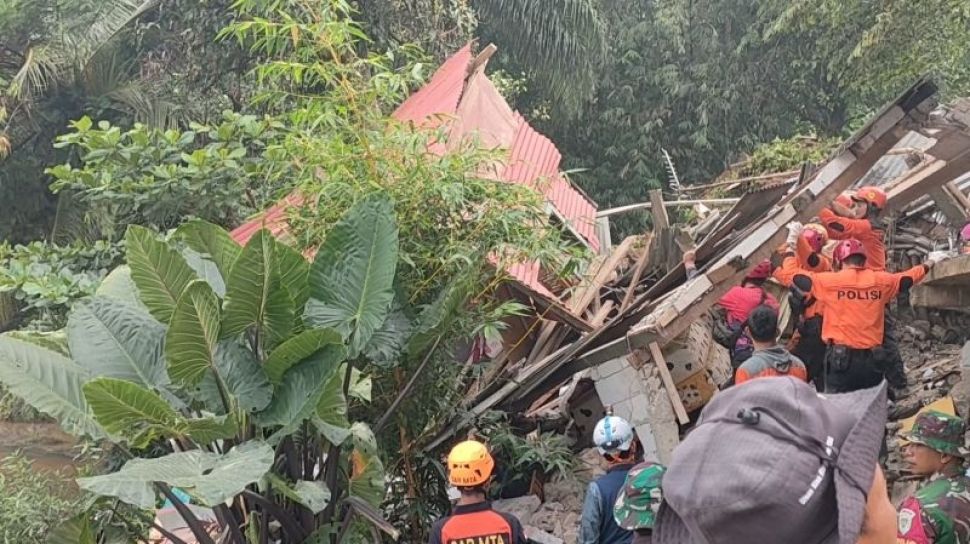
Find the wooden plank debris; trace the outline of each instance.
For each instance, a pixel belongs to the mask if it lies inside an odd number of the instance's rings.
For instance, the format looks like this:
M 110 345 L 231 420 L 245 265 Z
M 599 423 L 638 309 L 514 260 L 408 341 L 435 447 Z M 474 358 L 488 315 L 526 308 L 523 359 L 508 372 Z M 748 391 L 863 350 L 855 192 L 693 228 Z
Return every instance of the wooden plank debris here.
M 657 367 L 667 393 L 678 419 L 681 424 L 687 424 L 690 420 L 669 370 L 659 345 L 655 342 L 649 343 L 649 352 L 654 363 Z M 635 355 L 639 358 L 640 352 Z M 645 362 L 641 360 L 641 365 Z
M 544 323 L 528 357 L 508 367 L 498 381 L 467 397 L 468 415 L 443 431 L 429 447 L 439 444 L 471 419 L 491 409 L 525 410 L 537 416 L 555 410 L 557 397 L 549 394 L 580 370 L 635 353 L 635 365 L 654 361 L 680 422 L 687 422 L 687 414 L 665 362 L 662 350 L 708 311 L 723 293 L 740 281 L 746 271 L 768 256 L 783 240 L 789 221 L 808 221 L 841 192 L 862 177 L 910 130 L 921 130 L 930 123 L 929 114 L 935 105 L 935 85 L 923 80 L 880 111 L 819 169 L 803 169 L 801 178 L 769 183 L 759 191 L 748 193 L 704 226 L 704 236 L 696 251 L 702 274 L 685 284 L 686 273 L 678 262 L 658 281 L 655 271 L 691 241 L 683 235 L 675 236 L 666 214 L 655 214 L 655 229 L 647 238 L 644 250 L 631 264 L 629 256 L 636 239 L 628 238 L 610 254 L 602 258 L 563 306 L 572 315 L 583 320 L 584 328 L 568 327 L 560 319 Z M 938 188 L 970 169 L 970 154 L 959 156 L 944 145 L 954 134 L 969 135 L 968 127 L 948 124 L 936 116 L 932 120 L 938 149 L 947 149 L 948 160 L 940 162 L 932 158 L 910 170 L 890 192 L 900 204 L 934 182 Z M 664 202 L 658 193 L 651 194 L 651 202 L 632 205 L 635 209 L 668 209 L 669 205 L 696 201 Z M 916 241 L 924 235 L 899 233 Z M 606 213 L 623 213 L 621 208 Z

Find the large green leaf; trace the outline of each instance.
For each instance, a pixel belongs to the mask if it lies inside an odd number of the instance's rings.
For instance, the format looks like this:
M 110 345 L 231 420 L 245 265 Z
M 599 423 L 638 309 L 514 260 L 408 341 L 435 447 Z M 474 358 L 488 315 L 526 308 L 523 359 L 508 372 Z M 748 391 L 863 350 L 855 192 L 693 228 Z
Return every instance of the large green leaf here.
M 161 482 L 185 490 L 206 506 L 215 506 L 242 492 L 245 487 L 260 480 L 271 468 L 274 458 L 274 451 L 269 445 L 258 441 L 250 441 L 237 446 L 224 455 L 195 450 L 170 454 L 163 457 L 151 459 L 132 459 L 117 472 L 105 475 L 78 479 L 79 486 L 83 489 L 99 495 L 114 497 L 143 509 L 151 509 L 155 507 L 156 498 L 152 483 Z
M 317 481 L 311 481 L 301 480 L 292 485 L 273 473 L 269 473 L 267 480 L 273 486 L 273 490 L 293 501 L 304 506 L 315 514 L 322 512 L 330 502 L 331 494 L 325 483 Z
M 379 457 L 376 438 L 370 428 L 365 423 L 357 422 L 351 428 L 353 447 L 351 454 L 351 473 L 349 487 L 349 495 L 361 498 L 375 508 L 379 506 L 384 498 L 386 488 L 384 467 Z
M 195 281 L 187 287 L 179 301 L 166 334 L 166 354 L 169 376 L 174 382 L 188 386 L 194 386 L 202 379 L 206 372 L 215 369 L 215 353 L 219 341 L 220 315 L 219 302 L 209 285 L 202 281 Z
M 133 279 L 131 270 L 128 265 L 122 265 L 117 267 L 105 277 L 101 284 L 97 289 L 96 294 L 102 296 L 116 299 L 140 308 L 147 310 L 140 298 L 138 288 Z
M 326 347 L 329 354 L 328 358 L 333 360 L 333 364 L 341 362 L 347 353 L 342 345 L 342 340 L 339 333 L 331 329 L 315 329 L 303 332 L 289 339 L 274 350 L 267 359 L 264 366 L 267 375 L 272 383 L 280 384 L 286 371 L 298 363 Z
M 311 268 L 310 275 L 310 298 L 305 313 L 306 323 L 317 328 L 334 328 L 349 339 L 350 355 L 356 357 L 387 318 L 394 295 L 392 287 L 398 258 L 398 230 L 391 201 L 386 196 L 378 195 L 361 201 L 348 211 L 330 231 Z
M 252 352 L 235 340 L 224 340 L 219 343 L 216 349 L 215 361 L 217 373 L 226 390 L 231 404 L 243 410 L 256 412 L 262 410 L 269 404 L 273 394 L 273 390 L 264 370 Z M 209 411 L 218 414 L 225 414 L 226 410 L 222 402 L 214 373 L 206 373 L 196 389 L 191 391 L 193 397 L 202 402 Z
M 274 443 L 286 435 L 293 433 L 303 421 L 314 418 L 322 397 L 327 391 L 325 386 L 336 373 L 336 366 L 315 360 L 308 360 L 291 369 L 285 376 L 282 383 L 277 389 L 272 401 L 267 408 L 256 416 L 256 420 L 261 426 L 274 428 L 280 427 L 269 440 Z
M 228 280 L 233 264 L 240 254 L 242 249 L 225 230 L 218 226 L 201 220 L 192 220 L 179 227 L 176 233 L 188 246 L 206 258 L 212 261 L 220 272 L 224 280 Z
M 35 331 L 12 331 L 5 333 L 5 336 L 33 344 L 38 346 L 55 352 L 66 357 L 70 357 L 68 342 L 65 329 L 49 332 Z
M 91 513 L 86 511 L 60 523 L 47 537 L 46 544 L 97 544 L 91 525 Z
M 78 364 L 88 370 L 92 377 L 109 377 L 131 381 L 151 389 L 161 387 L 169 383 L 163 356 L 165 327 L 143 311 L 114 299 L 95 297 L 76 305 L 68 321 L 67 331 L 71 354 Z
M 131 268 L 131 276 L 139 291 L 141 299 L 154 317 L 163 323 L 167 324 L 183 291 L 196 276 L 195 272 L 191 269 L 180 254 L 165 243 L 157 239 L 152 231 L 136 225 L 132 225 L 127 229 L 126 244 L 128 264 Z
M 76 436 L 87 436 L 97 439 L 105 438 L 106 434 L 94 418 L 84 398 L 81 385 L 89 378 L 87 372 L 65 356 L 24 341 L 2 335 L 0 339 L 0 382 L 14 395 L 21 398 L 36 409 L 56 419 L 65 431 Z
M 157 436 L 173 437 L 182 435 L 180 428 L 181 416 L 157 394 L 131 382 L 112 378 L 99 378 L 87 383 L 83 386 L 84 396 L 92 410 L 96 419 L 108 432 L 126 438 L 135 448 L 143 448 Z
M 225 281 L 220 272 L 216 264 L 211 260 L 202 256 L 203 255 L 190 248 L 186 248 L 182 252 L 183 257 L 196 274 L 199 279 L 203 280 L 210 286 L 214 293 L 220 297 L 225 296 Z
M 228 281 L 222 330 L 222 337 L 235 336 L 253 327 L 258 329 L 271 346 L 287 337 L 292 329 L 295 321 L 294 304 L 287 291 L 282 287 L 275 258 L 276 243 L 268 231 L 260 230 L 248 243 L 233 266 Z
M 395 304 L 393 308 L 379 329 L 375 331 L 368 342 L 364 347 L 364 355 L 372 362 L 383 367 L 389 367 L 399 362 L 409 339 L 412 335 L 413 325 L 409 317 Z
M 232 438 L 238 434 L 239 426 L 234 417 L 225 415 L 221 416 L 192 419 L 185 421 L 183 430 L 184 434 L 199 444 L 208 444 L 217 440 Z
M 343 383 L 345 379 L 346 367 L 342 366 L 337 371 L 331 375 L 325 384 L 318 401 L 314 421 L 315 426 L 328 441 L 334 444 L 342 444 L 350 434 L 350 425 L 347 418 L 348 410 L 347 401 L 343 391 Z
M 308 277 L 310 266 L 309 262 L 296 250 L 288 245 L 274 239 L 276 243 L 275 252 L 281 284 L 286 289 L 294 303 L 295 309 L 302 309 L 309 298 L 309 290 Z
M 436 337 L 445 332 L 447 327 L 451 324 L 456 313 L 468 299 L 470 295 L 470 286 L 467 279 L 459 275 L 446 285 L 431 304 L 423 308 L 418 317 L 414 331 L 407 344 L 406 350 L 408 357 L 419 358 L 434 342 Z

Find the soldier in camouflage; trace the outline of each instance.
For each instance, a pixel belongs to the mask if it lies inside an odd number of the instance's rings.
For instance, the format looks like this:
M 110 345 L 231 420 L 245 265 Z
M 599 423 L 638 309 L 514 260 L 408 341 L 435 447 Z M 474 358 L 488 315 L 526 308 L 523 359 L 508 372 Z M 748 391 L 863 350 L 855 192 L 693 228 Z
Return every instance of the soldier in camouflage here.
M 966 475 L 964 460 L 968 452 L 963 446 L 964 442 L 965 424 L 961 418 L 936 411 L 930 411 L 919 415 L 911 432 L 902 437 L 910 443 L 905 446 L 905 457 L 912 473 L 928 478 L 923 486 L 901 504 L 898 516 L 898 541 L 902 544 L 970 544 L 970 479 Z
M 666 467 L 660 464 L 652 462 L 645 462 L 631 468 L 626 478 L 623 489 L 617 497 L 613 512 L 615 521 L 620 527 L 634 532 L 634 537 L 631 544 L 650 544 L 653 526 L 662 500 L 661 483 Z

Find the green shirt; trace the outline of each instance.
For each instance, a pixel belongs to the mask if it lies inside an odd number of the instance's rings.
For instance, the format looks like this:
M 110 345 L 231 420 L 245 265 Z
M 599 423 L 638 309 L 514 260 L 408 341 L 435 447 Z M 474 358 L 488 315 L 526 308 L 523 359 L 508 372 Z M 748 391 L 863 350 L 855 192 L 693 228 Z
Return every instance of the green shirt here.
M 932 476 L 925 485 L 918 489 L 914 496 L 920 505 L 924 528 L 934 544 L 970 544 L 970 479 L 964 473 L 963 467 L 956 467 L 944 473 Z

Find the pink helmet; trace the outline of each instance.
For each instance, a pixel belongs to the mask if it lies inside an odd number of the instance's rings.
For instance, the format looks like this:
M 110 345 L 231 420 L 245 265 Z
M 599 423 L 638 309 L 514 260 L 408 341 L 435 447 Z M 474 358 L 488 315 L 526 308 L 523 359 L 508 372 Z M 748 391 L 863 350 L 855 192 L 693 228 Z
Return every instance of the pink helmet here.
M 866 256 L 865 246 L 858 239 L 847 239 L 840 242 L 835 249 L 833 255 L 835 262 L 841 265 L 847 257 L 858 255 Z
M 961 231 L 960 236 L 962 241 L 965 242 L 970 242 L 970 223 L 966 224 Z
M 827 232 L 824 226 L 817 224 L 807 224 L 803 230 L 801 235 L 811 250 L 816 253 L 820 253 L 828 240 Z
M 771 276 L 772 271 L 772 267 L 770 260 L 766 259 L 753 268 L 745 277 L 746 280 L 764 280 Z

